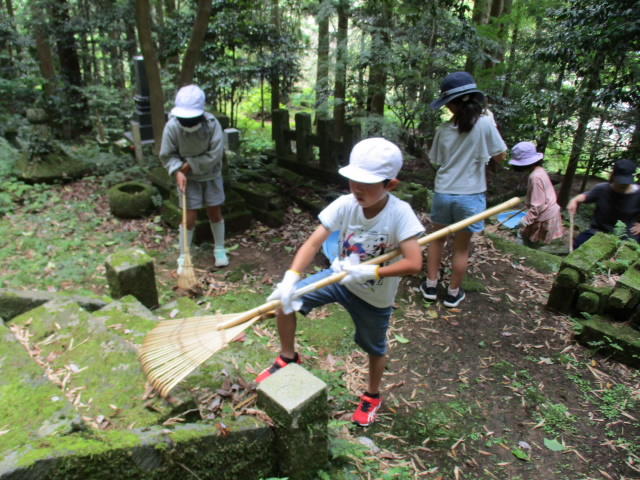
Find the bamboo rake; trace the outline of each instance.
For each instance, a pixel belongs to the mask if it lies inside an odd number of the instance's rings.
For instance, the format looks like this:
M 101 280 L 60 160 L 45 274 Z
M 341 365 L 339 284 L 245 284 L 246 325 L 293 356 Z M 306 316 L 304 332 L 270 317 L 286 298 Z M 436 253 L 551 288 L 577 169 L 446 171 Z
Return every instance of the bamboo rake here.
M 164 397 L 183 379 L 210 357 L 225 346 L 235 337 L 258 320 L 271 313 L 281 304 L 280 300 L 273 300 L 246 312 L 238 314 L 219 314 L 162 321 L 147 335 L 139 351 L 140 358 L 143 369 L 153 387 Z M 519 197 L 514 198 L 478 214 L 422 237 L 417 242 L 422 246 L 448 235 L 479 221 L 518 205 L 520 201 Z M 339 281 L 346 276 L 348 272 L 340 272 L 297 290 L 293 296 L 297 298 Z M 363 262 L 363 264 L 381 264 L 401 254 L 400 249 L 395 249 L 387 253 Z
M 188 244 L 187 225 L 186 187 L 182 193 L 182 228 L 183 242 L 185 254 L 184 263 L 178 279 L 178 287 L 184 290 L 190 290 L 198 285 L 190 255 L 190 248 Z

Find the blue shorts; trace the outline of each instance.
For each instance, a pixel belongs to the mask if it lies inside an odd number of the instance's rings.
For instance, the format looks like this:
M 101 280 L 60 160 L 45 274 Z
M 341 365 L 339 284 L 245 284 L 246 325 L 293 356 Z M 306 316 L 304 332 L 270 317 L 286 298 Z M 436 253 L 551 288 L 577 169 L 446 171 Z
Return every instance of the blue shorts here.
M 468 195 L 462 194 L 451 194 L 435 193 L 433 197 L 431 216 L 432 221 L 437 224 L 444 225 L 450 225 L 466 219 L 474 215 L 484 212 L 486 209 L 486 198 L 484 193 L 472 194 Z M 476 232 L 484 231 L 484 221 L 481 220 L 465 228 L 461 231 Z
M 302 297 L 303 304 L 300 312 L 306 316 L 313 308 L 332 303 L 339 303 L 348 311 L 355 325 L 354 341 L 367 353 L 373 356 L 382 356 L 386 354 L 387 348 L 386 336 L 392 311 L 392 307 L 381 308 L 375 307 L 356 296 L 345 287 L 336 282 Z M 301 280 L 296 286 L 296 289 L 321 280 L 335 273 L 331 269 L 327 269 Z

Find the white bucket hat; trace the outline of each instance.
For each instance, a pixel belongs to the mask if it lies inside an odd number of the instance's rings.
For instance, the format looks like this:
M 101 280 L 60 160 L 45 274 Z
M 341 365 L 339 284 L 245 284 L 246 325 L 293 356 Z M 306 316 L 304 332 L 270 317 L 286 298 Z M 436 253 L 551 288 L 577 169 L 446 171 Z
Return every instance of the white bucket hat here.
M 403 164 L 402 154 L 399 148 L 391 142 L 383 138 L 377 137 L 363 140 L 356 144 L 351 151 L 349 164 L 338 171 L 344 177 L 357 182 L 371 184 L 381 182 L 388 179 L 395 179 L 397 176 Z
M 178 92 L 175 101 L 175 107 L 171 110 L 171 114 L 177 117 L 184 118 L 192 118 L 200 116 L 204 113 L 205 101 L 205 93 L 197 85 L 189 85 L 182 88 Z
M 537 162 L 544 158 L 544 154 L 537 152 L 534 143 L 524 141 L 515 145 L 512 150 L 512 158 L 509 162 L 509 164 L 517 166 L 527 166 Z

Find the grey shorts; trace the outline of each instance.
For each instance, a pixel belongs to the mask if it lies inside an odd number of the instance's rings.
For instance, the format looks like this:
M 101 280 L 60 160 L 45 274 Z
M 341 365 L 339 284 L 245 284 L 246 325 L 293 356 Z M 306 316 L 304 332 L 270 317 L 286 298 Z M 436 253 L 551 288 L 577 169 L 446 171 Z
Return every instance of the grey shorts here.
M 218 206 L 223 204 L 225 200 L 225 196 L 223 186 L 223 178 L 220 176 L 211 180 L 203 181 L 188 181 L 186 190 L 187 204 L 187 209 L 192 210 L 213 206 Z M 179 206 L 182 208 L 182 192 L 178 189 Z

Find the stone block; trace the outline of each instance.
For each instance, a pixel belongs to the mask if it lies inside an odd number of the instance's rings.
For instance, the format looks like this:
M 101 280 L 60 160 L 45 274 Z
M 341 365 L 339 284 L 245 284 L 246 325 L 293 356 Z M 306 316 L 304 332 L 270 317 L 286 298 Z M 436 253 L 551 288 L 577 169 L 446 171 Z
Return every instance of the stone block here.
M 292 364 L 274 374 L 259 385 L 257 391 L 259 404 L 273 420 L 276 429 L 275 440 L 276 451 L 281 473 L 292 480 L 311 479 L 317 478 L 317 471 L 326 467 L 328 459 L 328 448 L 327 425 L 328 418 L 327 385 L 302 367 L 296 364 Z
M 637 298 L 632 291 L 626 288 L 619 286 L 621 282 L 618 282 L 618 286 L 615 288 L 608 301 L 610 308 L 617 310 L 621 310 L 631 308 L 637 303 Z
M 608 302 L 609 297 L 613 291 L 613 287 L 600 287 L 584 283 L 578 286 L 578 297 L 576 307 L 579 312 L 585 312 L 591 314 L 602 313 Z
M 401 182 L 398 187 L 394 192 L 394 194 L 411 205 L 414 209 L 419 211 L 421 210 L 428 211 L 430 210 L 429 199 L 432 196 L 427 188 L 417 183 Z
M 237 152 L 240 148 L 240 130 L 233 128 L 228 128 L 224 130 L 225 148 L 233 152 Z
M 577 310 L 581 312 L 585 312 L 591 314 L 598 312 L 600 309 L 600 297 L 592 292 L 585 291 L 579 294 L 576 306 Z
M 16 316 L 41 305 L 53 299 L 62 297 L 62 295 L 56 293 L 7 289 L 0 289 L 0 311 L 4 320 L 8 321 Z M 71 299 L 80 305 L 83 309 L 92 312 L 107 306 L 108 302 L 100 298 L 76 295 L 64 295 L 64 298 Z
M 638 299 L 640 299 L 640 263 L 635 263 L 622 274 L 617 281 L 616 286 L 620 287 L 625 288 L 631 292 L 633 299 L 633 301 L 637 303 Z M 632 307 L 636 304 L 629 304 L 626 306 Z
M 108 257 L 105 264 L 107 279 L 110 289 L 111 295 L 114 299 L 118 299 L 128 295 L 132 295 L 148 308 L 154 308 L 158 306 L 158 294 L 156 285 L 153 259 L 145 253 L 142 249 L 136 248 L 132 248 L 124 251 L 113 254 Z
M 571 313 L 578 290 L 578 285 L 583 279 L 583 275 L 576 269 L 569 267 L 565 267 L 558 274 L 552 286 L 548 299 L 547 306 L 550 310 L 562 313 Z
M 599 315 L 594 315 L 590 319 L 579 321 L 583 329 L 576 335 L 576 339 L 582 344 L 593 349 L 598 353 L 636 368 L 640 367 L 640 336 L 636 330 L 626 323 L 614 322 L 603 316 Z
M 597 264 L 603 260 L 608 259 L 615 253 L 618 247 L 618 240 L 615 236 L 598 232 L 579 248 L 575 250 L 564 259 L 561 268 L 570 267 L 580 272 L 586 278 L 590 277 L 593 273 Z

